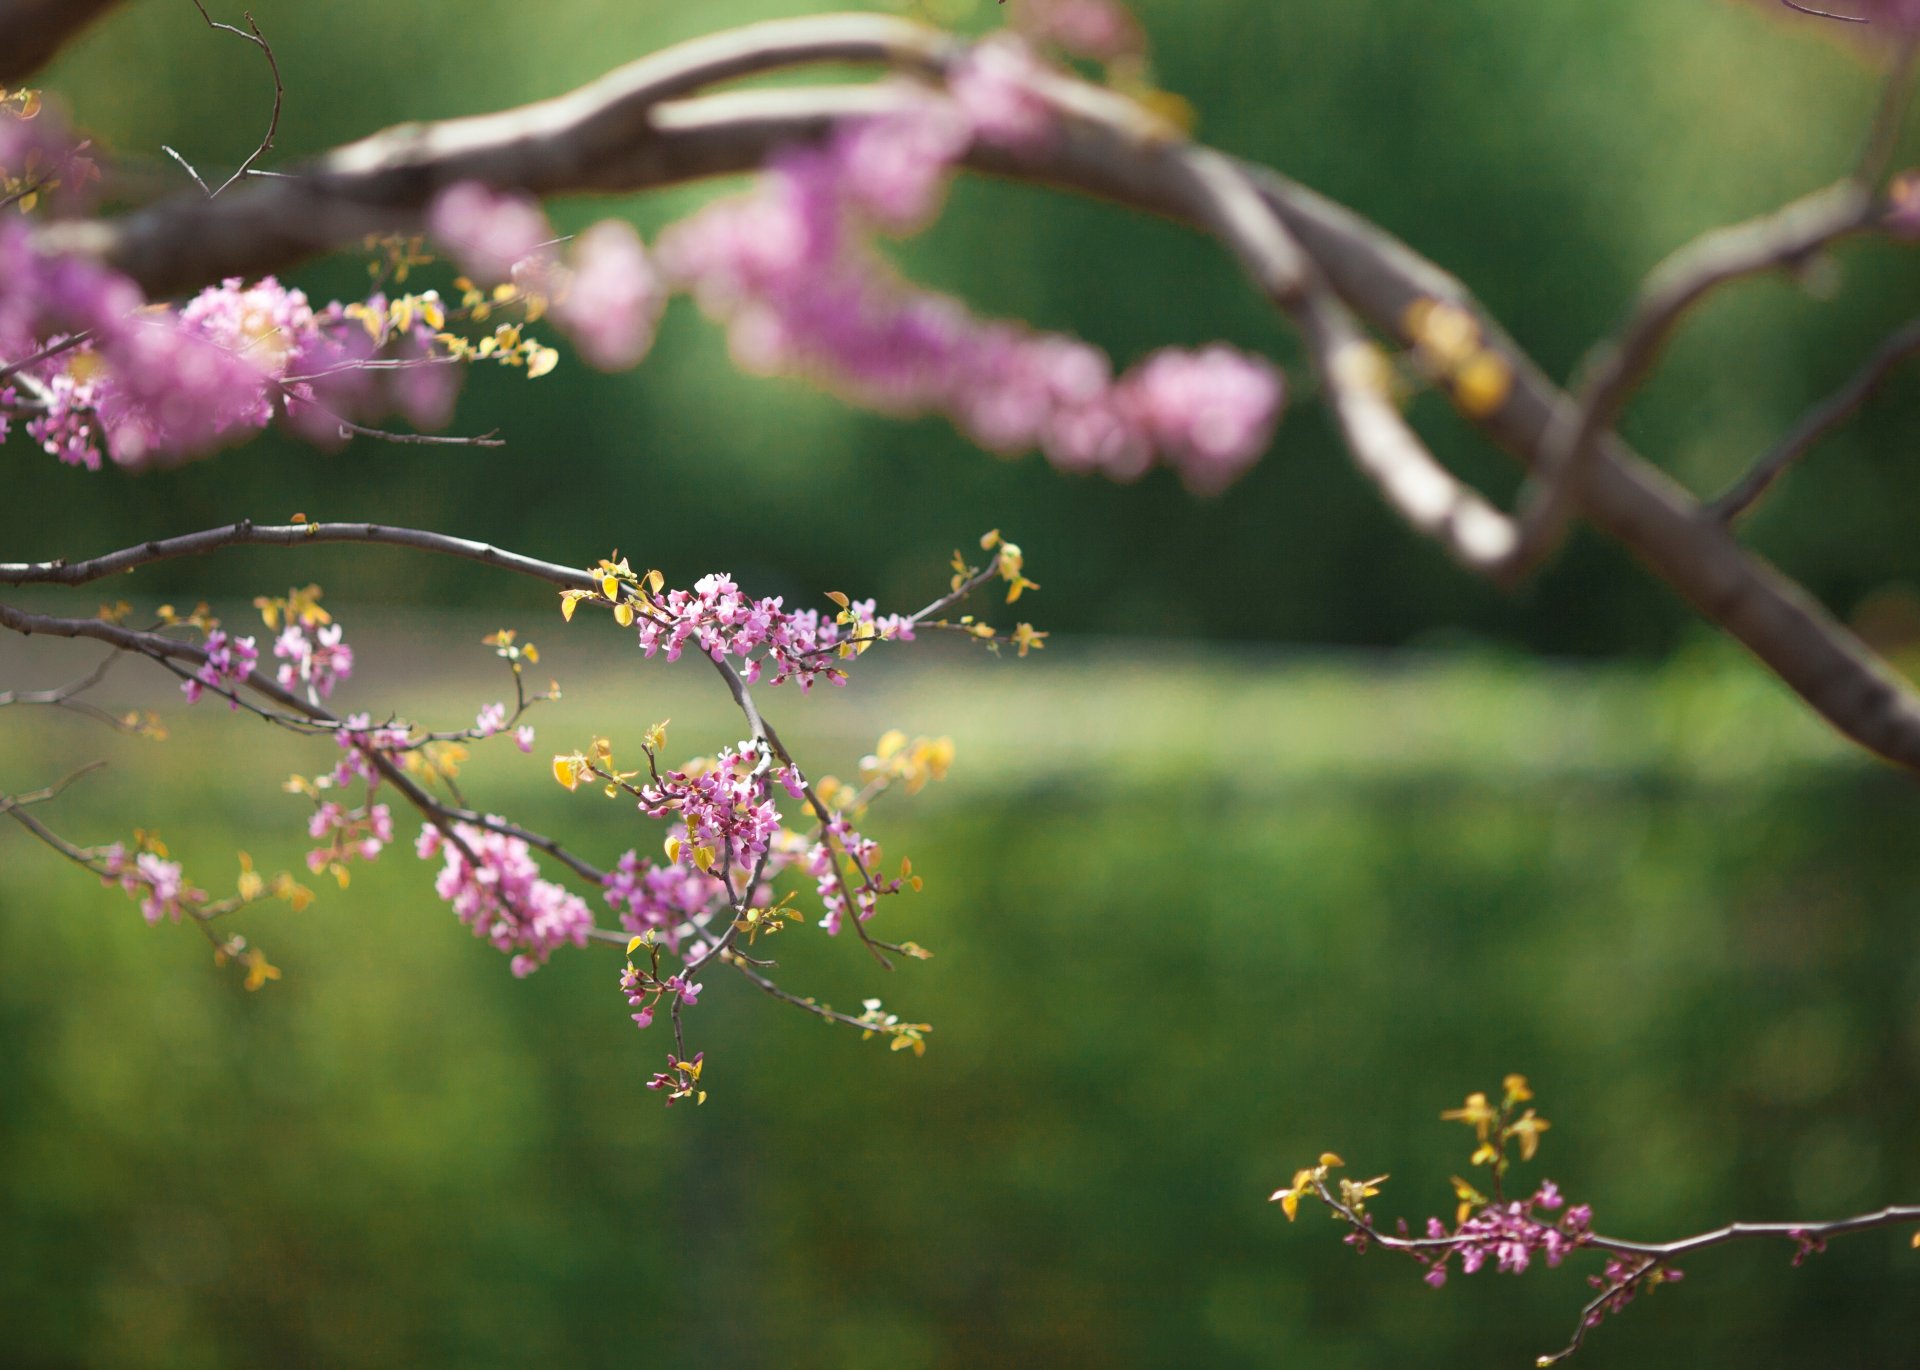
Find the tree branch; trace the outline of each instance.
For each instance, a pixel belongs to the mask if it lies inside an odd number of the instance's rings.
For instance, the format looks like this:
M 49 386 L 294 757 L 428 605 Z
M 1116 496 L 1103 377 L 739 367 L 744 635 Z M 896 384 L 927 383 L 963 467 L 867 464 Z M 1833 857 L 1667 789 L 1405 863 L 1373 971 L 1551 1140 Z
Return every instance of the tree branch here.
M 37 71 L 86 26 L 117 4 L 120 0 L 10 0 L 0 6 L 0 84 L 13 84 Z
M 470 177 L 540 193 L 639 190 L 756 168 L 777 147 L 817 138 L 846 118 L 887 111 L 914 97 L 879 88 L 772 90 L 675 100 L 706 83 L 813 60 L 874 61 L 925 71 L 959 50 L 943 34 L 882 16 L 834 16 L 748 28 L 659 53 L 563 97 L 501 114 L 393 129 L 319 159 L 297 176 L 248 183 L 215 201 L 185 195 L 116 221 L 48 226 L 41 246 L 98 254 L 155 293 L 183 289 L 225 274 L 260 274 L 374 232 L 417 230 L 424 207 L 439 186 Z M 1861 642 L 1792 582 L 1743 549 L 1685 493 L 1598 427 L 1572 495 L 1580 510 L 1757 656 L 1847 737 L 1890 760 L 1920 770 L 1920 702 Z M 1699 247 L 1714 258 L 1711 269 L 1663 274 L 1616 362 L 1623 380 L 1595 389 L 1603 403 L 1575 405 L 1531 362 L 1456 280 L 1365 220 L 1268 170 L 1242 167 L 1334 293 L 1368 323 L 1407 344 L 1407 306 L 1440 299 L 1470 310 L 1514 377 L 1504 404 L 1470 420 L 1529 468 L 1607 409 L 1609 397 L 1696 295 L 1734 274 L 1792 260 L 1865 225 L 1873 202 L 1852 186 L 1788 211 L 1789 228 L 1734 230 Z M 974 168 L 1110 199 L 1141 210 L 1193 222 L 1190 188 L 1169 177 L 1165 149 L 1178 138 L 1162 121 L 1109 92 L 1068 81 L 1093 117 L 1074 116 L 1047 147 L 1016 152 L 979 143 L 967 156 Z

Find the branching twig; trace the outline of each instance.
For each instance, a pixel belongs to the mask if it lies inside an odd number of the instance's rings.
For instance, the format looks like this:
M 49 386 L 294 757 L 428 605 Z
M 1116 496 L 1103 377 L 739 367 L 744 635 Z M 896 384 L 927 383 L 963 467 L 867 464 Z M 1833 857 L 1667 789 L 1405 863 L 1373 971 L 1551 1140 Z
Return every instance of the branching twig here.
M 1758 219 L 1709 233 L 1669 257 L 1648 276 L 1631 316 L 1619 335 L 1590 354 L 1573 404 L 1550 429 L 1532 480 L 1520 499 L 1520 541 L 1500 573 L 1510 582 L 1524 577 L 1560 544 L 1600 437 L 1612 428 L 1627 402 L 1652 369 L 1668 338 L 1687 312 L 1720 287 L 1746 277 L 1801 265 L 1835 241 L 1868 228 L 1878 208 L 1873 194 L 1856 181 L 1849 180 Z
M 277 62 L 271 46 L 265 38 L 250 11 L 244 13 L 246 29 L 212 19 L 201 0 L 193 0 L 195 7 L 209 28 L 232 33 L 252 43 L 261 50 L 268 64 L 274 87 L 272 107 L 267 128 L 260 142 L 235 171 L 219 187 L 205 190 L 209 199 L 215 198 L 235 183 L 247 177 L 258 160 L 273 147 L 282 108 L 284 88 Z M 165 149 L 174 156 L 205 189 L 207 185 L 184 159 L 170 149 Z

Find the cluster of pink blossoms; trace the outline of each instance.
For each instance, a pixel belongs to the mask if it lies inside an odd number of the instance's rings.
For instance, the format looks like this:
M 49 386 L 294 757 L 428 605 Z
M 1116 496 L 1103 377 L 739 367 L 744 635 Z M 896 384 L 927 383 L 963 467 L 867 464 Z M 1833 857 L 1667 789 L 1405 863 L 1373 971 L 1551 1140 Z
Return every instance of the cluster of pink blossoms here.
M 1535 1211 L 1554 1212 L 1565 1203 L 1554 1183 L 1545 1180 L 1534 1195 L 1524 1200 L 1488 1204 L 1449 1232 L 1439 1218 L 1428 1219 L 1427 1238 L 1451 1243 L 1430 1261 L 1426 1282 L 1437 1289 L 1445 1284 L 1449 1259 L 1459 1256 L 1463 1273 L 1476 1273 L 1491 1256 L 1499 1272 L 1517 1274 L 1526 1270 L 1537 1252 L 1550 1267 L 1557 1267 L 1568 1252 L 1585 1242 L 1590 1235 L 1592 1214 L 1588 1205 L 1573 1206 L 1556 1222 L 1541 1219 Z
M 629 963 L 620 976 L 620 988 L 634 1012 L 630 1015 L 640 1029 L 650 1027 L 660 1002 L 666 1000 L 688 1007 L 695 1006 L 703 986 L 688 981 L 683 975 L 676 973 L 662 979 Z
M 336 623 L 317 626 L 310 635 L 306 624 L 296 621 L 288 624 L 275 640 L 274 655 L 284 663 L 277 670 L 277 681 L 284 689 L 303 688 L 310 696 L 323 699 L 330 696 L 338 682 L 349 677 L 353 667 L 353 649 L 343 641 L 343 628 Z
M 614 869 L 607 874 L 604 899 L 616 912 L 621 927 L 635 936 L 654 931 L 677 952 L 684 929 L 705 927 L 728 907 L 725 885 L 719 876 L 701 871 L 686 859 L 658 865 L 630 849 L 619 858 Z M 756 896 L 764 901 L 765 893 L 763 886 Z M 674 834 L 684 839 L 683 828 Z
M 831 663 L 844 651 L 861 650 L 872 640 L 913 640 L 913 622 L 904 615 L 877 615 L 875 600 L 849 601 L 843 613 L 826 620 L 815 610 L 786 611 L 782 596 L 750 599 L 726 572 L 701 577 L 691 592 L 677 589 L 645 597 L 645 609 L 638 617 L 638 641 L 648 657 L 662 652 L 669 661 L 677 660 L 688 641 L 717 661 L 737 658 L 741 675 L 749 684 L 760 681 L 771 663 L 770 685 L 796 680 L 804 693 L 820 675 L 837 684 L 845 684 L 845 674 Z
M 253 637 L 237 638 L 216 627 L 209 632 L 205 642 L 206 660 L 192 677 L 183 682 L 182 689 L 189 703 L 196 703 L 207 688 L 228 695 L 230 710 L 240 707 L 233 696 L 252 674 L 259 657 Z
M 837 935 L 844 928 L 848 905 L 848 893 L 835 862 L 832 843 L 836 843 L 856 869 L 872 874 L 879 857 L 879 846 L 853 828 L 843 816 L 836 815 L 821 840 L 813 845 L 806 854 L 804 868 L 817 882 L 816 889 L 825 911 L 819 925 L 831 935 Z M 899 892 L 900 881 L 880 882 L 865 880 L 851 891 L 858 921 L 865 922 L 874 915 L 879 895 Z
M 478 713 L 472 735 L 475 740 L 483 740 L 505 731 L 508 724 L 508 714 L 504 702 L 496 702 L 482 707 Z M 518 748 L 523 754 L 530 754 L 535 740 L 535 729 L 530 725 L 522 725 L 514 730 L 515 741 Z
M 351 312 L 337 302 L 316 313 L 301 291 L 287 289 L 270 277 L 248 287 L 237 277 L 202 292 L 180 310 L 147 310 L 139 291 L 124 278 L 84 259 L 39 254 L 24 221 L 0 222 L 0 355 L 14 360 L 47 354 L 19 370 L 0 394 L 0 408 L 26 419 L 26 431 L 43 449 L 67 463 L 98 470 L 104 453 L 120 466 L 139 467 L 191 457 L 251 435 L 279 416 L 314 441 L 337 439 L 342 421 L 398 409 L 419 427 L 439 426 L 449 417 L 456 382 L 424 322 L 400 330 L 385 322 L 387 303 L 379 295 Z
M 674 818 L 684 827 L 684 842 L 697 854 L 705 852 L 705 868 L 751 867 L 766 853 L 781 828 L 780 814 L 769 794 L 767 775 L 770 763 L 761 745 L 749 739 L 736 749 L 723 749 L 711 764 L 692 770 L 673 770 L 641 788 L 638 807 L 651 818 Z M 779 773 L 783 784 L 796 799 L 803 793 L 797 774 L 790 766 Z
M 352 809 L 332 801 L 322 801 L 309 821 L 308 836 L 317 841 L 325 840 L 328 845 L 308 851 L 307 866 L 316 874 L 331 867 L 342 867 L 353 858 L 375 860 L 393 839 L 392 819 L 387 804 L 378 804 Z
M 443 854 L 445 863 L 435 882 L 436 893 L 451 905 L 460 921 L 502 952 L 514 953 L 511 968 L 516 977 L 532 974 L 560 945 L 586 946 L 594 925 L 586 902 L 560 885 L 542 878 L 525 840 L 463 823 L 454 826 L 459 843 L 449 841 L 434 825 L 423 826 L 415 851 L 425 861 Z
M 321 789 L 342 787 L 363 779 L 371 789 L 377 786 L 381 777 L 371 758 L 376 753 L 390 755 L 409 750 L 413 746 L 409 727 L 393 725 L 373 726 L 370 714 L 362 713 L 347 716 L 334 736 L 336 743 L 345 753 L 330 774 L 320 779 L 317 784 Z
M 931 217 L 954 164 L 976 138 L 1024 147 L 1051 135 L 1053 115 L 1036 88 L 1038 63 L 1011 37 L 978 45 L 950 79 L 951 99 L 930 94 L 904 111 L 842 125 L 821 147 L 790 149 L 774 158 L 759 190 L 710 206 L 663 234 L 658 250 L 666 275 L 727 326 L 735 358 L 749 370 L 810 376 L 855 402 L 889 413 L 944 413 L 981 446 L 1008 453 L 1039 447 L 1060 467 L 1131 480 L 1163 461 L 1198 491 L 1222 490 L 1266 450 L 1283 405 L 1283 380 L 1271 365 L 1220 345 L 1195 353 L 1165 350 L 1117 379 L 1108 355 L 1082 340 L 972 316 L 958 300 L 911 287 L 890 270 L 872 244 L 876 231 L 908 233 Z
M 165 859 L 151 851 L 140 851 L 130 857 L 123 843 L 115 843 L 100 853 L 102 884 L 109 886 L 118 885 L 132 898 L 136 899 L 146 921 L 153 925 L 166 918 L 178 922 L 188 905 L 204 903 L 205 893 L 184 884 L 181 864 Z

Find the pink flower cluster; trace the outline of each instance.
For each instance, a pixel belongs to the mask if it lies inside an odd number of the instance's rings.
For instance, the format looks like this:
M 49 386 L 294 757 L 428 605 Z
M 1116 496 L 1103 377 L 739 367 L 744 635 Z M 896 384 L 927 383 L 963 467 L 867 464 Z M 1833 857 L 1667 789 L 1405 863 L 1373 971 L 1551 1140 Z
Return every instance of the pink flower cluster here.
M 375 804 L 353 810 L 332 801 L 322 801 L 317 808 L 308 825 L 309 836 L 316 841 L 326 840 L 327 845 L 308 851 L 307 866 L 316 874 L 331 866 L 341 866 L 355 857 L 365 860 L 376 859 L 393 838 L 392 818 L 387 804 Z
M 716 203 L 665 232 L 657 249 L 667 277 L 726 325 L 736 361 L 751 371 L 809 376 L 853 402 L 895 414 L 943 413 L 980 445 L 1006 454 L 1038 447 L 1062 468 L 1133 480 L 1159 460 L 1201 492 L 1222 490 L 1265 451 L 1284 404 L 1283 378 L 1268 363 L 1219 345 L 1198 354 L 1164 351 L 1118 379 L 1106 354 L 1081 340 L 972 316 L 959 301 L 913 287 L 892 272 L 874 247 L 875 231 L 907 232 L 931 216 L 954 163 L 975 137 L 1022 146 L 1048 136 L 1051 115 L 1035 86 L 1036 63 L 1011 39 L 979 45 L 953 75 L 953 100 L 930 96 L 908 110 L 843 125 L 821 147 L 790 149 L 774 158 L 759 190 Z
M 398 409 L 420 426 L 436 426 L 448 417 L 455 379 L 424 322 L 399 330 L 385 323 L 387 303 L 380 295 L 351 311 L 336 302 L 316 314 L 303 293 L 266 278 L 249 287 L 236 277 L 204 291 L 179 310 L 143 310 L 141 294 L 129 281 L 84 259 L 42 256 L 33 247 L 23 223 L 0 224 L 0 356 L 19 359 L 50 351 L 43 359 L 21 369 L 0 397 L 0 406 L 27 418 L 26 429 L 45 451 L 70 464 L 99 469 L 103 451 L 118 464 L 135 468 L 193 457 L 255 432 L 280 415 L 314 441 L 338 437 L 342 420 Z M 60 347 L 83 332 L 84 343 Z
M 306 624 L 296 621 L 287 625 L 274 642 L 274 655 L 284 663 L 277 670 L 277 681 L 284 689 L 303 688 L 311 697 L 328 698 L 339 681 L 352 675 L 353 649 L 342 641 L 343 629 L 338 623 L 319 626 L 310 635 Z
M 232 697 L 253 672 L 259 657 L 253 637 L 235 638 L 220 628 L 210 630 L 205 641 L 206 659 L 192 677 L 183 682 L 182 689 L 189 703 L 197 702 L 207 688 L 229 696 L 229 709 L 238 709 L 238 700 Z
M 623 854 L 606 878 L 605 901 L 616 911 L 621 928 L 635 935 L 656 931 L 676 951 L 684 928 L 703 926 L 726 907 L 726 890 L 720 877 L 701 872 L 685 859 L 660 866 L 630 850 Z
M 770 843 L 782 827 L 779 812 L 768 794 L 765 753 L 761 745 L 749 739 L 736 750 L 724 748 L 712 762 L 695 770 L 672 770 L 642 787 L 638 808 L 652 818 L 675 818 L 684 826 L 684 842 L 693 849 L 711 852 L 710 866 L 715 869 L 749 868 L 769 850 Z
M 500 192 L 477 182 L 461 182 L 440 192 L 428 207 L 428 230 L 470 275 L 486 284 L 514 281 L 530 293 L 553 300 L 553 316 L 591 365 L 611 371 L 635 366 L 650 349 L 666 293 L 635 229 L 620 220 L 604 220 L 579 234 L 564 265 L 550 252 L 557 239 L 538 203 L 521 194 Z
M 650 972 L 640 970 L 630 963 L 624 969 L 620 978 L 620 987 L 630 1007 L 637 1010 L 630 1015 L 640 1029 L 650 1027 L 660 1002 L 664 999 L 689 1007 L 695 1006 L 703 986 L 688 981 L 683 975 L 677 973 L 658 980 Z
M 101 852 L 102 884 L 109 886 L 117 884 L 131 897 L 138 900 L 141 912 L 149 924 L 156 924 L 164 918 L 178 922 L 187 906 L 205 902 L 205 893 L 184 884 L 181 864 L 163 858 L 151 851 L 140 851 L 130 858 L 123 844 L 116 843 Z
M 450 841 L 433 825 L 424 825 L 415 849 L 422 859 L 444 856 L 444 865 L 434 884 L 438 896 L 450 903 L 459 919 L 498 950 L 514 954 L 511 969 L 520 978 L 535 972 L 556 948 L 565 945 L 585 947 L 593 928 L 592 916 L 584 900 L 554 882 L 542 879 L 526 841 L 462 822 L 453 828 L 459 842 Z
M 815 610 L 785 611 L 783 596 L 749 599 L 724 571 L 700 578 L 691 592 L 675 589 L 647 597 L 638 621 L 638 641 L 648 657 L 662 651 L 668 660 L 676 660 L 689 640 L 717 662 L 737 658 L 743 679 L 756 684 L 771 664 L 770 686 L 796 680 L 804 693 L 820 675 L 835 684 L 845 684 L 845 674 L 832 664 L 844 649 L 877 640 L 913 640 L 912 620 L 900 615 L 877 615 L 874 600 L 849 601 L 843 613 L 826 620 Z M 798 798 L 797 778 L 783 779 Z
M 1488 1205 L 1464 1220 L 1450 1233 L 1438 1217 L 1427 1220 L 1428 1239 L 1451 1243 L 1430 1261 L 1425 1281 L 1437 1289 L 1445 1284 L 1449 1259 L 1458 1254 L 1464 1274 L 1476 1273 L 1491 1256 L 1501 1273 L 1524 1273 L 1536 1253 L 1542 1255 L 1550 1267 L 1557 1267 L 1568 1252 L 1585 1242 L 1590 1234 L 1592 1212 L 1585 1204 L 1572 1207 L 1556 1223 L 1538 1217 L 1535 1210 L 1554 1212 L 1565 1203 L 1556 1186 L 1547 1180 L 1531 1198 Z
M 377 786 L 381 777 L 371 757 L 375 753 L 393 754 L 410 750 L 413 745 L 408 727 L 402 726 L 374 726 L 368 713 L 348 715 L 334 736 L 336 743 L 345 753 L 331 773 L 316 782 L 319 788 L 335 788 L 347 786 L 357 779 L 366 781 L 370 790 Z
M 485 740 L 506 730 L 509 720 L 505 703 L 496 702 L 485 706 L 478 712 L 471 736 L 476 740 Z M 524 754 L 530 754 L 535 740 L 535 729 L 530 725 L 521 725 L 514 730 L 514 736 L 517 747 Z
M 879 857 L 879 846 L 854 829 L 843 816 L 836 815 L 823 838 L 808 850 L 803 864 L 807 873 L 815 878 L 824 913 L 819 925 L 831 935 L 837 935 L 843 929 L 848 908 L 848 893 L 836 865 L 832 843 L 838 845 L 848 861 L 871 876 Z M 898 892 L 900 881 L 880 882 L 868 878 L 852 890 L 853 904 L 858 920 L 864 923 L 874 915 L 879 895 Z

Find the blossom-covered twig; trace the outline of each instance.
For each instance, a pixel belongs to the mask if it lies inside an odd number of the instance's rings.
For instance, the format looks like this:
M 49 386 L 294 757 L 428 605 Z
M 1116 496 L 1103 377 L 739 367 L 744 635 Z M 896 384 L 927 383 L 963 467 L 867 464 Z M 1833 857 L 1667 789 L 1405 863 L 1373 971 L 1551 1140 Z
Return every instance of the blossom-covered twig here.
M 1736 1222 L 1695 1235 L 1655 1244 L 1609 1237 L 1593 1231 L 1591 1208 L 1583 1204 L 1568 1206 L 1557 1184 L 1545 1179 L 1525 1198 L 1508 1197 L 1505 1182 L 1515 1160 L 1532 1161 L 1549 1122 L 1528 1105 L 1535 1096 L 1524 1076 L 1508 1075 L 1498 1096 L 1475 1092 L 1441 1119 L 1463 1123 L 1476 1134 L 1470 1165 L 1489 1170 L 1488 1194 L 1460 1176 L 1452 1181 L 1457 1206 L 1452 1224 L 1429 1217 L 1423 1236 L 1411 1236 L 1405 1219 L 1383 1232 L 1367 1208 L 1389 1177 L 1383 1175 L 1362 1181 L 1333 1175 L 1346 1164 L 1332 1152 L 1296 1172 L 1290 1184 L 1270 1196 L 1292 1221 L 1303 1199 L 1316 1200 L 1349 1229 L 1345 1242 L 1361 1254 L 1375 1246 L 1406 1256 L 1425 1269 L 1425 1282 L 1436 1290 L 1446 1285 L 1452 1263 L 1471 1275 L 1490 1262 L 1500 1273 L 1523 1274 L 1538 1256 L 1550 1268 L 1583 1251 L 1603 1253 L 1603 1269 L 1587 1281 L 1598 1292 L 1582 1307 L 1573 1336 L 1562 1349 L 1536 1358 L 1539 1367 L 1552 1366 L 1578 1352 L 1590 1331 L 1644 1292 L 1685 1278 L 1675 1262 L 1694 1253 L 1739 1241 L 1765 1239 L 1792 1242 L 1794 1266 L 1823 1250 L 1830 1237 L 1895 1226 L 1920 1226 L 1920 1205 L 1892 1206 L 1871 1213 L 1820 1222 Z

